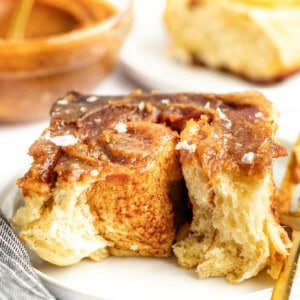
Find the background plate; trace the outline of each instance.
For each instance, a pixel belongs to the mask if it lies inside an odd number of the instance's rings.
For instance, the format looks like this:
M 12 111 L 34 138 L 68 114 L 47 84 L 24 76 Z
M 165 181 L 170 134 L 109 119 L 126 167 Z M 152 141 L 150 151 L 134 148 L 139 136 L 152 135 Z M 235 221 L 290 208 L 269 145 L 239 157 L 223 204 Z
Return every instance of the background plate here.
M 170 58 L 167 51 L 170 40 L 163 23 L 162 16 L 165 1 L 158 0 L 148 1 L 142 1 L 140 0 L 135 2 L 136 17 L 133 29 L 123 49 L 121 58 L 124 66 L 130 76 L 140 83 L 144 87 L 158 90 L 164 92 L 189 91 L 222 93 L 227 92 L 242 91 L 252 89 L 258 90 L 262 92 L 273 102 L 280 111 L 288 111 L 296 109 L 300 109 L 300 97 L 298 92 L 300 85 L 300 74 L 295 75 L 282 82 L 270 85 L 261 85 L 253 84 L 226 73 L 207 69 L 202 67 L 193 67 L 180 64 Z

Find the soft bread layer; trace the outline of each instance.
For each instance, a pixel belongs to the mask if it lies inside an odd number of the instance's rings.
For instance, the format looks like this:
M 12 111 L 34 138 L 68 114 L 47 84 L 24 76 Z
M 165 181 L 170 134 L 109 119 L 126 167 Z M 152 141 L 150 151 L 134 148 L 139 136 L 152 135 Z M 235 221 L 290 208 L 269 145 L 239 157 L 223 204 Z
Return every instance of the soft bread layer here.
M 92 256 L 98 260 L 107 256 L 106 247 L 109 243 L 98 235 L 94 227 L 94 217 L 89 207 L 86 202 L 86 190 L 89 185 L 78 185 L 74 186 L 66 183 L 58 183 L 52 192 L 53 198 L 44 200 L 43 204 L 35 214 L 34 221 L 32 218 L 31 206 L 27 206 L 18 210 L 14 218 L 14 223 L 21 228 L 19 235 L 22 240 L 34 251 L 42 258 L 54 264 L 61 266 L 69 265 L 77 262 L 85 257 Z M 32 203 L 35 200 L 31 198 L 28 202 Z M 97 250 L 97 255 L 93 254 Z
M 212 68 L 225 69 L 255 81 L 271 81 L 281 79 L 298 70 L 300 66 L 300 5 L 267 5 L 256 3 L 250 4 L 245 1 L 233 1 L 225 0 L 221 1 L 207 0 L 202 1 L 182 0 L 168 0 L 165 12 L 165 21 L 173 42 L 173 55 L 185 61 L 190 61 L 194 59 Z
M 193 209 L 193 219 L 188 236 L 173 246 L 175 254 L 178 258 L 180 265 L 186 268 L 197 267 L 197 272 L 200 278 L 215 276 L 225 276 L 229 282 L 239 282 L 256 275 L 259 271 L 267 266 L 271 275 L 277 278 L 287 252 L 286 247 L 291 246 L 286 233 L 278 223 L 272 209 L 275 189 L 271 169 L 262 177 L 258 176 L 248 177 L 241 176 L 233 172 L 223 172 L 210 179 L 204 171 L 197 158 L 197 152 L 189 152 L 183 149 L 182 168 Z M 182 133 L 182 140 L 196 134 L 197 128 L 195 122 L 190 122 Z

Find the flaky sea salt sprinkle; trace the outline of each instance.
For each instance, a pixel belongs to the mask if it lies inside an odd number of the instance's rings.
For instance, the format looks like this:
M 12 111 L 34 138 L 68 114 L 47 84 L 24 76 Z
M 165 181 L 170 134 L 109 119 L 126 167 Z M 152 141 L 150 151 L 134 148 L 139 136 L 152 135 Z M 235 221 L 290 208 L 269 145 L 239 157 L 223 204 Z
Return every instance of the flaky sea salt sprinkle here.
M 75 136 L 71 135 L 63 135 L 61 136 L 56 136 L 49 139 L 50 141 L 58 146 L 70 146 L 75 144 L 79 141 L 78 140 Z
M 98 98 L 95 96 L 89 96 L 86 100 L 86 102 L 90 102 L 89 103 L 97 101 Z
M 60 99 L 57 101 L 57 104 L 62 105 L 67 105 L 70 103 L 64 98 Z
M 138 245 L 137 245 L 134 244 L 130 246 L 130 248 L 133 252 L 134 251 L 138 250 Z
M 166 105 L 170 104 L 170 100 L 168 99 L 162 99 L 161 102 L 162 104 Z
M 126 133 L 127 131 L 127 125 L 125 123 L 119 122 L 121 123 L 117 123 L 114 128 L 118 133 Z
M 144 111 L 145 107 L 145 103 L 144 102 L 140 102 L 138 105 L 138 109 L 141 111 Z
M 206 105 L 205 103 L 204 108 L 209 109 L 210 107 L 210 102 L 206 102 Z
M 251 152 L 247 152 L 249 153 L 245 153 L 242 158 L 241 161 L 242 163 L 247 164 L 253 164 L 255 156 L 255 153 Z
M 90 172 L 92 176 L 97 177 L 99 175 L 99 171 L 95 169 Z
M 231 121 L 228 118 L 222 111 L 219 107 L 216 110 L 220 119 L 224 121 L 225 121 L 225 127 L 228 129 L 230 129 L 232 125 Z
M 188 144 L 188 143 L 185 139 L 184 141 L 177 143 L 176 147 L 175 148 L 176 150 L 180 150 L 182 149 L 186 150 L 190 152 L 195 152 L 196 150 L 196 145 L 194 144 L 190 144 L 192 145 Z

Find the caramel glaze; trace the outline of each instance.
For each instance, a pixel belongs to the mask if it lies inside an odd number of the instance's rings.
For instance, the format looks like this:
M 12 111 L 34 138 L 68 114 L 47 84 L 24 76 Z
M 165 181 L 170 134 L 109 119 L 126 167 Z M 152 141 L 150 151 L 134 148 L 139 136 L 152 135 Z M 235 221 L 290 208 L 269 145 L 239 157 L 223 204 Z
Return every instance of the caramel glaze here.
M 164 124 L 179 132 L 183 129 L 187 121 L 191 118 L 199 122 L 200 130 L 193 142 L 197 145 L 196 156 L 208 176 L 212 177 L 222 171 L 236 171 L 237 175 L 254 176 L 261 176 L 272 167 L 272 159 L 287 155 L 287 150 L 274 139 L 274 133 L 276 129 L 275 114 L 272 104 L 259 93 L 255 92 L 238 93 L 221 95 L 211 94 L 198 94 L 188 93 L 174 94 L 144 93 L 138 91 L 126 96 L 84 96 L 74 92 L 68 93 L 63 99 L 59 99 L 54 105 L 51 112 L 51 125 L 32 146 L 29 153 L 33 156 L 34 162 L 30 170 L 18 183 L 22 188 L 25 196 L 44 195 L 49 192 L 58 176 L 67 182 L 84 181 L 91 178 L 91 171 L 96 169 L 100 172 L 97 178 L 101 178 L 120 165 L 125 165 L 137 174 L 142 171 L 155 153 L 151 153 L 151 143 L 160 141 L 143 140 L 143 136 L 135 136 L 135 132 L 128 127 L 126 133 L 118 133 L 114 127 L 120 123 L 130 124 L 131 121 L 144 121 Z M 73 145 L 63 146 L 56 145 L 48 137 L 72 135 L 79 141 Z M 244 156 L 250 154 L 252 160 L 245 163 Z M 130 142 L 130 150 L 126 150 L 126 145 L 133 137 L 135 142 Z M 183 158 L 187 150 L 183 149 L 180 151 Z M 117 145 L 117 151 L 107 145 Z M 40 186 L 36 189 L 32 189 L 35 183 Z

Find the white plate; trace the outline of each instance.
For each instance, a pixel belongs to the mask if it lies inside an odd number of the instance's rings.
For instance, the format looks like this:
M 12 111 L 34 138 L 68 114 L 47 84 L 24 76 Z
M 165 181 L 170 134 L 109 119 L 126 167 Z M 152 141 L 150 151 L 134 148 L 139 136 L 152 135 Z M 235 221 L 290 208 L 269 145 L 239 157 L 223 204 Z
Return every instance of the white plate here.
M 144 87 L 161 91 L 186 91 L 207 92 L 222 93 L 227 92 L 242 91 L 252 89 L 260 90 L 271 100 L 275 103 L 276 107 L 281 111 L 287 111 L 296 109 L 300 109 L 300 98 L 299 94 L 300 84 L 300 74 L 295 75 L 282 82 L 267 86 L 252 84 L 229 74 L 211 70 L 201 67 L 186 66 L 178 63 L 173 60 L 168 56 L 167 51 L 169 43 L 169 37 L 164 27 L 162 20 L 162 13 L 165 1 L 160 0 L 146 1 L 138 0 L 136 3 L 136 17 L 133 29 L 123 49 L 121 57 L 123 64 L 130 75 Z
M 206 300 L 209 294 L 209 300 L 226 299 L 269 299 L 274 281 L 263 272 L 257 277 L 236 285 L 229 284 L 222 278 L 212 278 L 199 280 L 196 275 L 195 270 L 186 270 L 178 266 L 174 257 L 169 259 L 108 257 L 102 262 L 98 263 L 88 260 L 84 260 L 74 266 L 66 267 L 57 267 L 40 259 L 30 252 L 32 262 L 37 272 L 51 292 L 60 299 L 82 300 L 87 299 L 111 299 L 115 300 L 122 299 L 185 299 L 203 296 Z M 8 218 L 12 216 L 21 203 L 21 198 L 14 181 L 0 199 L 0 208 Z M 275 180 L 278 184 L 282 178 L 288 158 L 277 160 L 274 168 Z M 292 147 L 290 142 L 284 143 L 288 148 Z M 300 296 L 300 288 L 293 294 Z M 300 282 L 299 275 L 295 286 Z

